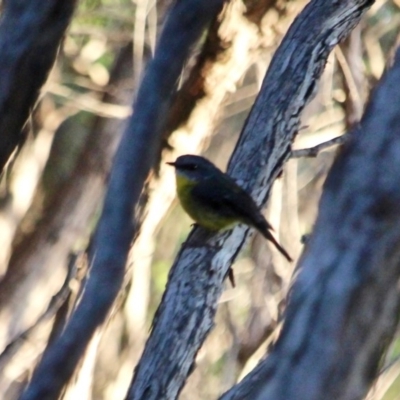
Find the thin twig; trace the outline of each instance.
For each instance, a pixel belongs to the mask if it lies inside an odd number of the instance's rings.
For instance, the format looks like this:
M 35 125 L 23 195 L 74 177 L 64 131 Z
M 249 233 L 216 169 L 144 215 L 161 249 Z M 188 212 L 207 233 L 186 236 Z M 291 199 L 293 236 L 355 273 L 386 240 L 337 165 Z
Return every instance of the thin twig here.
M 351 135 L 348 133 L 342 135 L 329 140 L 325 142 L 319 144 L 313 147 L 308 148 L 304 149 L 294 150 L 291 153 L 291 158 L 314 157 L 316 157 L 319 153 L 325 149 L 335 145 L 339 145 L 345 143 Z
M 362 107 L 363 103 L 360 92 L 358 88 L 352 71 L 348 61 L 346 59 L 341 47 L 337 46 L 335 49 L 335 55 L 342 70 L 352 101 L 357 104 L 360 109 L 360 114 L 362 111 Z

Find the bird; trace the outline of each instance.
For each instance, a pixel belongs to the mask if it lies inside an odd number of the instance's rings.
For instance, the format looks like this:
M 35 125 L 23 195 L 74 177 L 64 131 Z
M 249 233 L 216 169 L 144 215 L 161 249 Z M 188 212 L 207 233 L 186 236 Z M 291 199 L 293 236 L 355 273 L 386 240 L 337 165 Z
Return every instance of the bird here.
M 273 243 L 276 248 L 289 262 L 293 261 L 289 254 L 278 242 L 272 234 L 273 228 L 264 217 L 251 196 L 233 180 L 230 176 L 219 169 L 211 162 L 205 158 L 200 156 L 187 154 L 179 157 L 173 162 L 166 163 L 175 168 L 177 195 L 184 210 L 199 226 L 212 231 L 218 231 L 228 229 L 239 223 L 243 223 L 257 230 L 268 240 Z

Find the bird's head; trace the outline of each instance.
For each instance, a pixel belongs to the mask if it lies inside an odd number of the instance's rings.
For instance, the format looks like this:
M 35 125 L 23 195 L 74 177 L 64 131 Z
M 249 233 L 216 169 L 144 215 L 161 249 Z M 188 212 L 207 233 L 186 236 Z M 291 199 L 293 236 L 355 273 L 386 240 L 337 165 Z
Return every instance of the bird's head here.
M 179 157 L 173 162 L 167 162 L 167 164 L 175 167 L 176 175 L 187 179 L 193 182 L 198 182 L 202 180 L 210 177 L 217 172 L 217 173 L 221 172 L 211 162 L 204 158 L 200 156 L 194 155 L 184 155 Z

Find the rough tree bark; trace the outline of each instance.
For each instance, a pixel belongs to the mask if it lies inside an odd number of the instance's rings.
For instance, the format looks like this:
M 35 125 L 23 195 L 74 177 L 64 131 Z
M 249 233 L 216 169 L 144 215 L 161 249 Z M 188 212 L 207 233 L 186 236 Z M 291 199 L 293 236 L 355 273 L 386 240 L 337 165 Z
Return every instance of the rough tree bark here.
M 31 383 L 21 399 L 55 399 L 71 376 L 89 341 L 97 327 L 103 322 L 119 291 L 124 275 L 126 258 L 134 231 L 133 210 L 139 199 L 146 178 L 152 165 L 161 142 L 160 132 L 166 110 L 184 64 L 192 46 L 220 11 L 224 1 L 216 0 L 205 3 L 199 0 L 177 1 L 169 14 L 153 60 L 149 63 L 135 102 L 133 115 L 123 136 L 113 164 L 103 209 L 90 252 L 90 261 L 91 269 L 82 298 L 63 333 L 48 349 L 33 376 Z
M 225 395 L 221 399 L 287 399 L 291 398 L 313 400 L 324 398 L 343 400 L 354 400 L 363 398 L 377 374 L 382 355 L 390 342 L 397 326 L 400 307 L 400 294 L 398 284 L 400 276 L 400 192 L 398 181 L 400 170 L 400 91 L 398 85 L 400 77 L 400 50 L 398 50 L 393 68 L 388 71 L 375 91 L 360 123 L 359 127 L 355 129 L 329 173 L 320 203 L 319 214 L 311 240 L 299 265 L 299 274 L 293 287 L 282 332 L 271 354 L 240 384 Z
M 274 57 L 262 86 L 261 92 L 249 117 L 230 163 L 228 170 L 237 181 L 250 191 L 259 204 L 264 205 L 273 180 L 280 172 L 284 162 L 290 154 L 290 144 L 298 129 L 300 112 L 312 97 L 316 83 L 322 71 L 329 53 L 334 46 L 349 33 L 372 2 L 359 0 L 329 2 L 313 0 L 309 4 L 295 21 Z M 223 282 L 229 268 L 245 241 L 248 230 L 240 226 L 231 231 L 210 237 L 202 230 L 196 227 L 182 248 L 170 272 L 168 285 L 154 320 L 153 329 L 133 378 L 127 399 L 176 399 L 194 365 L 195 357 L 211 328 Z
M 9 0 L 3 2 L 0 23 L 0 130 L 0 172 L 3 169 L 16 147 L 22 144 L 24 139 L 21 131 L 38 97 L 40 89 L 46 79 L 55 59 L 59 44 L 62 39 L 75 7 L 76 0 L 51 0 L 44 2 L 37 0 L 29 0 L 17 1 Z

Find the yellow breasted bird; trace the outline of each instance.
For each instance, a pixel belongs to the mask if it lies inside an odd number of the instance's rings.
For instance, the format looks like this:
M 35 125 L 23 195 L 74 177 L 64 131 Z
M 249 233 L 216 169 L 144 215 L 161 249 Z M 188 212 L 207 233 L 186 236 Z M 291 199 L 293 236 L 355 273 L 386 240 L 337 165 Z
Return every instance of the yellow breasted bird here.
M 202 227 L 214 231 L 226 229 L 238 223 L 243 223 L 256 229 L 268 240 L 272 242 L 279 251 L 288 261 L 293 261 L 288 253 L 277 241 L 271 233 L 272 227 L 263 216 L 251 196 L 237 184 L 231 177 L 224 173 L 208 160 L 202 157 L 194 155 L 184 155 L 177 158 L 175 162 L 166 163 L 175 167 L 177 189 L 177 193 L 182 206 L 192 219 Z

